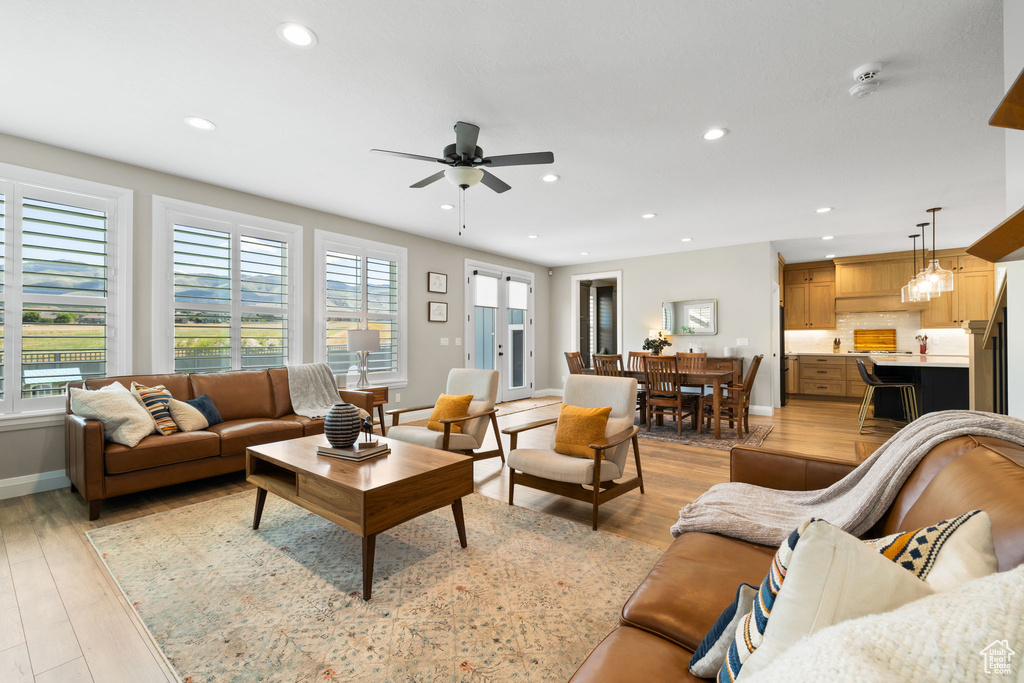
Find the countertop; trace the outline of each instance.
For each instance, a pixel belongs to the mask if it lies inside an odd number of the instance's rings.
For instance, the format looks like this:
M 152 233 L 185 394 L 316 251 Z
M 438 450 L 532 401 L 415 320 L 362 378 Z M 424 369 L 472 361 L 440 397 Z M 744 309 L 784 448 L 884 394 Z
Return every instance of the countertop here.
M 869 352 L 856 352 L 852 353 L 842 352 L 835 354 L 824 352 L 790 352 L 785 354 L 786 357 L 803 356 L 833 356 L 838 358 L 845 357 L 870 357 L 873 363 L 892 367 L 921 367 L 925 366 L 939 368 L 969 368 L 969 356 L 903 354 L 873 354 Z

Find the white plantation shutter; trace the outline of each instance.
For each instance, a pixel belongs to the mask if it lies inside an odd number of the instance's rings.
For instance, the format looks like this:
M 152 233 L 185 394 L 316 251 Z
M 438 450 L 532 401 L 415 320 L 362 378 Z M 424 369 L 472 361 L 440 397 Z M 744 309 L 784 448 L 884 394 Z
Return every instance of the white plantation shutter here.
M 167 291 L 159 264 L 170 262 L 171 295 L 174 304 L 172 334 L 156 329 L 157 368 L 165 369 L 173 357 L 173 371 L 190 373 L 279 367 L 298 362 L 302 344 L 295 343 L 300 331 L 290 325 L 290 311 L 299 309 L 297 288 L 289 275 L 295 271 L 301 249 L 301 227 L 158 197 L 154 199 L 155 223 L 168 232 L 172 256 L 165 260 L 155 253 L 154 291 Z
M 24 173 L 75 188 L 75 192 L 32 183 L 0 179 L 0 413 L 14 413 L 63 407 L 66 383 L 126 372 L 130 327 L 124 319 L 119 330 L 115 320 L 120 314 L 118 290 L 127 288 L 124 266 L 116 278 L 116 260 L 127 252 L 117 233 L 127 232 L 130 191 L 29 171 Z
M 404 363 L 405 332 L 402 328 L 405 317 L 404 299 L 406 252 L 404 248 L 353 238 L 317 230 L 315 244 L 319 268 L 316 277 L 317 297 L 322 300 L 322 314 L 317 316 L 317 330 L 318 338 L 316 359 L 327 363 L 337 375 L 346 375 L 350 369 L 358 366 L 358 355 L 347 347 L 347 331 L 355 329 L 377 329 L 380 333 L 380 351 L 371 353 L 368 362 L 372 382 L 402 383 L 406 374 Z

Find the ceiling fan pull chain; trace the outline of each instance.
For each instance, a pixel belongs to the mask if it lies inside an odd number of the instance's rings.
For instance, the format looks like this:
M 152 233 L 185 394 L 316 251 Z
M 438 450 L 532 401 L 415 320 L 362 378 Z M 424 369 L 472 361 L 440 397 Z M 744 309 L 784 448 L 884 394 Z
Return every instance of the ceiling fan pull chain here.
M 459 192 L 460 220 L 459 236 L 461 236 L 463 232 L 466 228 L 465 221 L 465 187 L 461 187 Z

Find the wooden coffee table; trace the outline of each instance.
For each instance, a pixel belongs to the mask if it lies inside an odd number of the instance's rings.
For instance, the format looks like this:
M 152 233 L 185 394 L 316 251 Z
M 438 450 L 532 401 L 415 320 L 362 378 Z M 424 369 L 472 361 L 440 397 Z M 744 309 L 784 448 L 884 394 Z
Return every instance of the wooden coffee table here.
M 461 547 L 467 546 L 462 503 L 462 497 L 473 492 L 473 461 L 471 457 L 378 437 L 392 448 L 389 454 L 361 462 L 352 462 L 316 455 L 317 446 L 329 444 L 323 434 L 251 447 L 246 450 L 246 480 L 258 486 L 252 529 L 258 529 L 268 491 L 338 524 L 362 537 L 362 598 L 368 601 L 371 597 L 376 534 L 431 511 L 451 505 Z

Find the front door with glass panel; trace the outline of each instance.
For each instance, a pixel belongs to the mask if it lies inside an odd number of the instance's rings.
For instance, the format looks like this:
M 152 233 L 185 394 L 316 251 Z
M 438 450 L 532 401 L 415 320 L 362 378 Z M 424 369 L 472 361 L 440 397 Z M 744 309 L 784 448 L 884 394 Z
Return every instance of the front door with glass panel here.
M 467 344 L 466 367 L 499 370 L 499 402 L 531 397 L 533 393 L 533 341 L 532 274 L 518 271 L 512 272 L 470 263 L 467 267 L 467 307 L 466 336 Z

